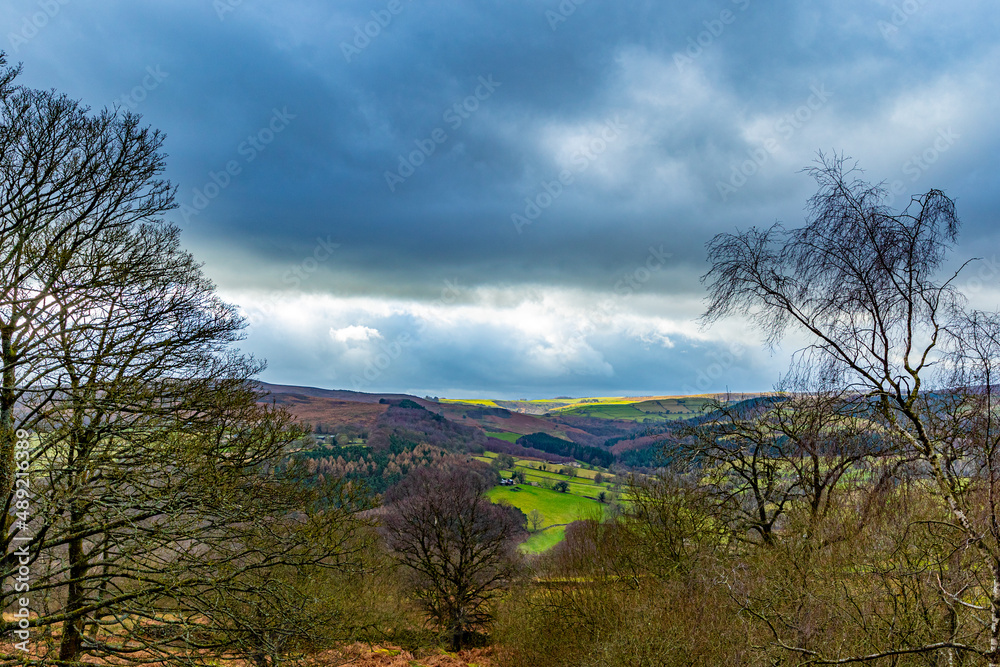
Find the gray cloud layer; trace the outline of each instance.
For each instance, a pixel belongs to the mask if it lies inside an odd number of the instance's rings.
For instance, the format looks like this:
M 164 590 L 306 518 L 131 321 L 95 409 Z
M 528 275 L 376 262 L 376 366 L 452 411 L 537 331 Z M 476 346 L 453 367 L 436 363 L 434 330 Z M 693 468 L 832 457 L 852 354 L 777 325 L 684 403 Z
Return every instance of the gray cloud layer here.
M 177 221 L 225 295 L 245 306 L 254 323 L 245 348 L 270 359 L 270 380 L 374 389 L 514 395 L 671 392 L 689 389 L 767 389 L 786 360 L 760 351 L 737 325 L 702 333 L 690 321 L 699 311 L 705 242 L 715 233 L 779 220 L 798 223 L 812 184 L 799 171 L 821 149 L 842 151 L 860 160 L 873 179 L 897 184 L 902 197 L 938 186 L 957 198 L 965 222 L 964 247 L 980 254 L 994 246 L 997 203 L 999 16 L 992 2 L 830 1 L 599 2 L 595 0 L 510 0 L 489 2 L 188 0 L 160 3 L 13 1 L 0 11 L 9 57 L 25 62 L 25 83 L 63 90 L 95 107 L 117 103 L 133 108 L 168 135 L 170 176 L 179 186 Z M 372 367 L 405 334 L 402 352 L 375 374 Z M 733 361 L 720 365 L 734 341 L 749 344 Z

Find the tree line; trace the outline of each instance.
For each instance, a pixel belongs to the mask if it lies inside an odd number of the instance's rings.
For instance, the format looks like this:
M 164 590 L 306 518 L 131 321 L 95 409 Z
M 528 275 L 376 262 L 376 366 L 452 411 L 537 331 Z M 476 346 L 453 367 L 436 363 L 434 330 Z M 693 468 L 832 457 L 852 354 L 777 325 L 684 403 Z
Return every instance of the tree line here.
M 613 465 L 616 457 L 609 451 L 588 445 L 583 445 L 549 435 L 541 432 L 518 437 L 515 444 L 528 449 L 535 449 L 544 452 L 582 461 L 589 464 L 605 467 Z

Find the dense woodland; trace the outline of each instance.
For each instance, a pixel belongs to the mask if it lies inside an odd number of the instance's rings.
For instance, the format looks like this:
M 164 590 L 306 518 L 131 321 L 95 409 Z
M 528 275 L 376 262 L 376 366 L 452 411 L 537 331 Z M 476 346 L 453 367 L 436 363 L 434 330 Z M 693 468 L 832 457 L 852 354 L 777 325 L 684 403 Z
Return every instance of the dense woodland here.
M 751 400 L 718 400 L 697 417 L 651 426 L 567 416 L 560 423 L 572 437 L 536 432 L 507 443 L 409 399 L 389 400 L 373 424 L 345 429 L 304 425 L 267 398 L 255 379 L 263 364 L 236 351 L 245 324 L 234 307 L 221 301 L 167 219 L 176 189 L 164 179 L 163 137 L 121 109 L 93 112 L 61 94 L 18 86 L 18 68 L 1 64 L 0 79 L 0 476 L 3 606 L 1 664 L 284 664 L 307 663 L 321 653 L 358 640 L 407 648 L 489 646 L 498 665 L 637 665 L 807 664 L 1000 665 L 1000 444 L 992 372 L 1000 356 L 1000 317 L 969 309 L 955 285 L 962 267 L 949 256 L 960 227 L 953 200 L 937 190 L 913 198 L 903 212 L 889 208 L 885 189 L 866 183 L 842 156 L 821 156 L 811 172 L 818 185 L 803 228 L 755 227 L 710 241 L 706 324 L 742 316 L 774 344 L 790 332 L 810 339 L 774 395 Z M 569 525 L 562 543 L 536 557 L 518 550 L 532 523 L 522 511 L 488 498 L 513 456 L 604 466 L 629 479 L 612 511 Z M 483 410 L 472 418 L 513 418 L 508 411 Z M 474 458 L 483 451 L 501 452 L 494 466 Z

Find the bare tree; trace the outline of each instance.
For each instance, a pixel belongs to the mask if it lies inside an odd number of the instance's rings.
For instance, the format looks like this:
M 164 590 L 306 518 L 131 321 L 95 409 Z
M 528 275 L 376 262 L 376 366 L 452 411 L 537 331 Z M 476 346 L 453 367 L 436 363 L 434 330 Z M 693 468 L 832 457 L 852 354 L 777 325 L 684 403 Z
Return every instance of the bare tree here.
M 859 495 L 858 484 L 847 484 L 849 472 L 860 473 L 867 480 L 875 474 L 874 488 L 878 489 L 882 478 L 893 471 L 879 470 L 878 462 L 898 450 L 893 442 L 872 429 L 869 406 L 854 393 L 845 392 L 839 385 L 839 376 L 826 377 L 812 369 L 797 369 L 785 378 L 785 386 L 795 389 L 786 394 L 787 400 L 766 414 L 766 419 L 781 442 L 774 452 L 795 482 L 798 502 L 804 504 L 806 511 L 805 538 L 817 537 L 819 547 L 832 539 L 842 539 L 865 519 L 865 513 L 861 511 L 852 527 L 840 527 L 836 534 L 818 535 L 820 525 L 828 516 L 838 494 L 845 496 Z
M 114 110 L 93 114 L 65 96 L 14 86 L 17 70 L 0 65 L 0 331 L 3 371 L 0 387 L 0 477 L 3 608 L 22 597 L 30 598 L 30 620 L 3 616 L 0 633 L 31 631 L 32 654 L 16 650 L 0 655 L 0 664 L 84 664 L 90 661 L 211 663 L 220 654 L 241 653 L 264 665 L 300 642 L 306 624 L 285 628 L 302 582 L 284 573 L 355 570 L 365 542 L 358 500 L 336 483 L 325 487 L 295 472 L 288 446 L 304 434 L 287 413 L 266 406 L 253 378 L 263 365 L 234 351 L 245 324 L 233 307 L 221 301 L 195 260 L 179 247 L 178 230 L 158 217 L 173 207 L 173 187 L 158 178 L 163 169 L 162 135 L 139 124 L 139 117 Z M 255 612 L 236 616 L 256 582 L 265 582 L 272 595 L 261 598 Z M 30 596 L 12 589 L 9 579 L 22 568 L 30 569 Z
M 187 576 L 188 587 L 165 597 L 159 608 L 169 611 L 167 618 L 183 617 L 184 621 L 160 622 L 157 629 L 179 637 L 184 633 L 186 646 L 221 655 L 244 658 L 258 667 L 271 667 L 330 647 L 336 643 L 383 636 L 385 624 L 398 614 L 385 608 L 397 603 L 396 588 L 376 533 L 353 514 L 360 501 L 336 481 L 324 490 L 311 476 L 301 479 L 302 485 L 289 484 L 287 479 L 267 486 L 265 491 L 279 497 L 284 510 L 269 519 L 254 508 L 247 513 L 253 522 L 241 526 L 241 531 L 223 530 L 212 543 L 213 548 L 202 553 Z M 278 508 L 274 499 L 246 499 L 271 510 Z
M 718 236 L 709 243 L 710 272 L 704 277 L 711 299 L 704 320 L 709 323 L 732 315 L 745 316 L 763 332 L 768 342 L 777 342 L 789 329 L 808 336 L 813 342 L 802 354 L 807 363 L 836 370 L 842 392 L 864 399 L 870 409 L 871 431 L 901 443 L 905 456 L 918 460 L 931 478 L 936 499 L 946 508 L 950 526 L 977 557 L 970 569 L 985 577 L 977 587 L 950 591 L 961 614 L 982 612 L 989 631 L 985 643 L 964 644 L 944 635 L 941 640 L 920 645 L 896 645 L 866 656 L 831 657 L 808 651 L 812 662 L 873 660 L 878 657 L 945 650 L 976 653 L 993 665 L 1000 665 L 1000 536 L 995 478 L 985 473 L 969 485 L 970 470 L 992 470 L 992 450 L 982 446 L 992 425 L 988 391 L 981 385 L 972 391 L 972 378 L 989 376 L 995 357 L 987 330 L 962 313 L 962 299 L 953 286 L 958 272 L 945 270 L 945 262 L 958 234 L 959 223 L 953 201 L 938 189 L 914 198 L 900 214 L 888 208 L 885 188 L 864 182 L 842 157 L 822 157 L 810 172 L 820 187 L 811 201 L 806 226 L 789 230 L 779 225 Z M 963 380 L 935 370 L 964 366 Z
M 726 522 L 737 539 L 745 539 L 749 536 L 767 546 L 773 542 L 776 525 L 798 494 L 798 481 L 785 467 L 782 452 L 781 434 L 761 414 L 771 412 L 770 402 L 785 400 L 766 397 L 748 402 L 718 401 L 712 404 L 710 417 L 705 421 L 682 430 L 674 444 L 668 448 L 679 466 L 684 458 L 688 465 L 701 473 L 704 486 L 713 502 L 715 516 Z
M 105 110 L 93 115 L 79 103 L 53 91 L 33 90 L 14 84 L 20 68 L 8 67 L 0 52 L 0 364 L 0 497 L 5 497 L 13 484 L 15 431 L 20 425 L 14 407 L 27 397 L 37 401 L 49 389 L 50 362 L 39 349 L 39 332 L 52 324 L 48 301 L 52 284 L 37 271 L 43 263 L 49 263 L 48 279 L 57 276 L 77 252 L 105 229 L 126 228 L 154 218 L 173 208 L 173 186 L 158 177 L 164 169 L 161 133 L 141 126 L 138 115 Z
M 859 513 L 856 524 L 818 536 L 820 523 L 827 517 L 837 494 L 850 494 L 845 483 L 849 471 L 876 476 L 892 472 L 878 470 L 878 460 L 895 451 L 892 443 L 871 429 L 870 407 L 855 394 L 846 395 L 826 380 L 817 383 L 806 369 L 801 369 L 784 380 L 798 390 L 739 401 L 726 398 L 710 403 L 705 420 L 679 430 L 668 446 L 674 465 L 700 471 L 703 484 L 714 500 L 716 515 L 734 528 L 737 540 L 748 534 L 764 545 L 772 544 L 778 529 L 789 513 L 804 514 L 804 538 L 818 537 L 820 546 L 827 540 L 841 538 L 865 518 Z
M 631 550 L 635 561 L 631 564 L 632 576 L 636 577 L 648 570 L 663 580 L 694 571 L 733 543 L 731 527 L 719 519 L 716 509 L 718 500 L 710 487 L 704 484 L 698 473 L 682 475 L 665 468 L 654 476 L 631 477 L 628 489 L 629 502 L 619 522 L 634 538 Z
M 387 543 L 399 561 L 413 577 L 414 594 L 428 613 L 447 634 L 452 650 L 459 650 L 470 632 L 487 624 L 492 617 L 491 605 L 500 593 L 510 585 L 518 573 L 519 559 L 516 549 L 518 536 L 523 534 L 524 515 L 518 510 L 490 502 L 485 493 L 495 484 L 489 471 L 480 471 L 463 464 L 440 467 L 415 469 L 385 496 L 388 507 L 382 528 Z
M 252 378 L 261 365 L 228 349 L 239 338 L 243 323 L 232 307 L 220 301 L 191 256 L 179 248 L 177 228 L 152 222 L 133 229 L 107 229 L 73 252 L 72 261 L 42 259 L 37 272 L 50 286 L 48 324 L 36 346 L 49 368 L 44 400 L 23 400 L 34 435 L 30 446 L 32 513 L 10 529 L 20 551 L 4 559 L 4 575 L 13 574 L 29 555 L 35 633 L 59 627 L 62 637 L 51 655 L 38 643 L 42 663 L 78 664 L 87 656 L 126 659 L 140 652 L 145 659 L 193 661 L 182 649 L 201 649 L 204 659 L 245 648 L 262 665 L 300 639 L 307 623 L 287 625 L 292 615 L 282 609 L 300 587 L 280 572 L 344 567 L 343 559 L 358 547 L 355 536 L 363 524 L 353 518 L 361 507 L 336 486 L 325 490 L 298 475 L 287 459 L 290 444 L 304 434 L 286 414 L 263 405 Z M 234 626 L 232 610 L 253 582 L 265 581 L 270 592 Z M 251 638 L 279 637 L 262 654 Z M 8 508 L 20 497 L 15 491 L 7 497 Z M 20 664 L 20 655 L 4 656 Z

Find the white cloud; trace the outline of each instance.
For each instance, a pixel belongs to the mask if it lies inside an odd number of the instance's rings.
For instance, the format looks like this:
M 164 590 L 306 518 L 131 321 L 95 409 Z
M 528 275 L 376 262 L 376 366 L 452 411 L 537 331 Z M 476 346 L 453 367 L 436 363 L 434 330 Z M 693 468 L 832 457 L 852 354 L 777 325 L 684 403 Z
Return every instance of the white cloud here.
M 338 329 L 334 328 L 330 328 L 330 334 L 333 339 L 343 343 L 356 341 L 361 342 L 382 338 L 382 334 L 376 329 L 364 326 L 353 325 Z
M 503 396 L 606 392 L 646 394 L 679 392 L 684 385 L 697 383 L 699 371 L 714 362 L 706 355 L 735 333 L 726 326 L 703 332 L 692 319 L 699 305 L 653 292 L 650 283 L 626 298 L 616 293 L 539 286 L 466 288 L 451 302 L 307 294 L 288 296 L 229 292 L 224 295 L 230 301 L 243 304 L 253 323 L 242 349 L 273 361 L 264 378 L 270 381 L 373 391 L 401 391 L 444 395 L 444 387 L 464 387 L 463 393 L 484 391 Z M 748 354 L 744 366 L 734 368 L 725 383 L 743 387 L 763 360 Z M 769 383 L 773 375 L 770 361 L 763 359 Z M 268 317 L 256 311 L 269 302 Z

